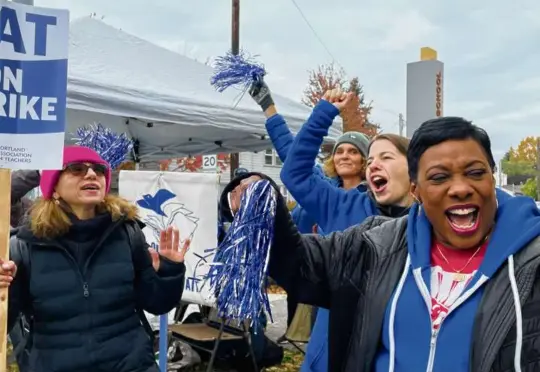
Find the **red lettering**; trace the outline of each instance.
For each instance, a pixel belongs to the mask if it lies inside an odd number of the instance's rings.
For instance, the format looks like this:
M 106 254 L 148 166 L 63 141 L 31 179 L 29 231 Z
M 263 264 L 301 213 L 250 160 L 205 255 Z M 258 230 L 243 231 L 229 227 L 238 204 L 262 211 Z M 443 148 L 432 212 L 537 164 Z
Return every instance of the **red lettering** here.
M 438 72 L 436 75 L 436 116 L 441 118 L 442 114 L 442 72 Z

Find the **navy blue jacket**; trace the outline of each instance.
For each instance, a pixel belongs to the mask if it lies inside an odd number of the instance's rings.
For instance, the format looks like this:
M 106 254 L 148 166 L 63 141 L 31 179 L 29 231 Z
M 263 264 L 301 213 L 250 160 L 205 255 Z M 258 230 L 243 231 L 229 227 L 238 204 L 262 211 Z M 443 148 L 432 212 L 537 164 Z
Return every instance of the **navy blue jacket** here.
M 37 372 L 93 372 L 104 371 L 127 372 L 142 372 L 157 370 L 152 343 L 135 310 L 140 308 L 154 314 L 164 314 L 172 310 L 180 300 L 183 291 L 185 266 L 162 258 L 159 273 L 154 270 L 143 234 L 136 222 L 123 219 L 113 222 L 108 214 L 88 221 L 81 221 L 79 240 L 71 243 L 64 239 L 52 240 L 37 239 L 26 227 L 22 227 L 17 234 L 11 238 L 10 247 L 11 258 L 18 266 L 17 274 L 10 288 L 8 330 L 12 327 L 19 313 L 23 312 L 28 319 L 32 318 L 32 346 L 30 354 L 30 370 Z M 135 225 L 137 233 L 131 245 L 126 224 Z M 84 235 L 92 233 L 96 240 L 89 244 L 85 242 L 93 237 Z

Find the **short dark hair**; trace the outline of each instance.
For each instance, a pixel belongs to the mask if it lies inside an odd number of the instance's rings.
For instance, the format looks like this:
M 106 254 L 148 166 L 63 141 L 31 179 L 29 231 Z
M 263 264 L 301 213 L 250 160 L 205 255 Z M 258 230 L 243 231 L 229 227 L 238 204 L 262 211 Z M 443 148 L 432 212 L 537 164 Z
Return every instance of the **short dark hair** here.
M 460 117 L 441 117 L 426 121 L 415 131 L 409 145 L 407 153 L 407 158 L 409 170 L 409 174 L 411 181 L 416 181 L 418 173 L 418 167 L 419 161 L 424 152 L 429 148 L 449 140 L 462 140 L 471 139 L 477 142 L 484 150 L 490 167 L 493 173 L 495 171 L 496 165 L 491 149 L 491 142 L 487 132 L 483 129 Z

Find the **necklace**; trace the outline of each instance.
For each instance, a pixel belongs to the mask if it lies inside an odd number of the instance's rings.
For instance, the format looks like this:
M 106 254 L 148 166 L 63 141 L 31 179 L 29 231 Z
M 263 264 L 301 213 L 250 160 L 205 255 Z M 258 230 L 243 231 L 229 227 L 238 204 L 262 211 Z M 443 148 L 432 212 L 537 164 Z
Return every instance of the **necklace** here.
M 440 248 L 439 244 L 435 243 L 436 246 L 440 254 L 445 261 L 448 265 L 454 272 L 454 280 L 458 282 L 461 282 L 467 279 L 467 275 L 462 273 L 462 271 L 466 269 L 468 267 L 472 260 L 478 253 L 482 247 L 485 241 L 485 239 L 482 243 L 468 260 L 464 266 L 460 269 L 458 270 L 453 267 Z

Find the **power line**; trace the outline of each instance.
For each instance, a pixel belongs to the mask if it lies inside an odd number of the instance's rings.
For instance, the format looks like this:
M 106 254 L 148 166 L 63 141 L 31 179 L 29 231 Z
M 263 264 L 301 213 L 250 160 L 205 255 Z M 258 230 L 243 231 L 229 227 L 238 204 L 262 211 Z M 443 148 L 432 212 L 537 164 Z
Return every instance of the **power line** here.
M 295 0 L 290 0 L 296 8 L 300 15 L 303 19 L 306 24 L 310 29 L 315 37 L 330 57 L 333 63 L 337 64 L 339 68 L 343 70 L 347 76 L 348 74 L 344 68 L 334 56 L 330 49 L 326 45 L 315 29 L 313 25 L 311 24 L 298 4 Z M 376 109 L 385 112 L 395 116 L 399 115 L 397 112 L 384 108 L 379 107 Z
M 296 0 L 291 0 L 291 1 L 296 8 L 303 19 L 314 35 L 318 41 L 325 50 L 330 57 L 334 63 L 338 64 L 339 67 L 344 70 L 341 64 L 339 63 L 330 50 L 326 45 L 315 29 L 309 21 L 300 7 L 297 3 Z

